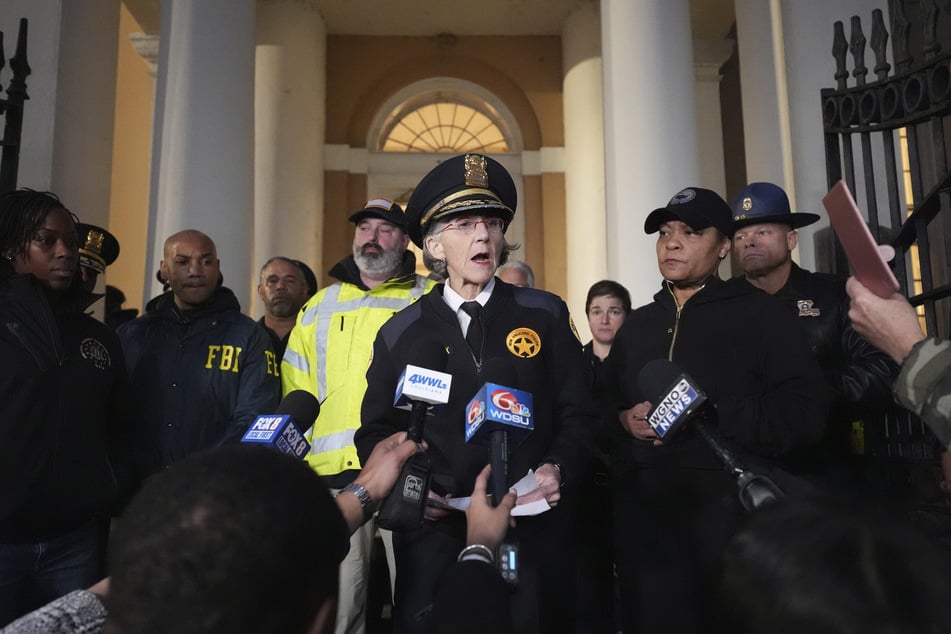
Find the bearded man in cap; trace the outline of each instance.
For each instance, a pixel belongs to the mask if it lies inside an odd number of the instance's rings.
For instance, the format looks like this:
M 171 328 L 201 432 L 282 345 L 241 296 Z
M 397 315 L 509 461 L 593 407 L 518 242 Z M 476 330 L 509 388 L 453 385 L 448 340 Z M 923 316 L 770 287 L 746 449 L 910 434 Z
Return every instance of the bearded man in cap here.
M 394 633 L 426 632 L 428 615 L 441 576 L 458 557 L 465 543 L 465 522 L 462 513 L 447 510 L 447 499 L 472 495 L 476 478 L 488 461 L 487 447 L 466 441 L 467 405 L 480 386 L 489 381 L 535 395 L 531 416 L 535 427 L 521 443 L 510 442 L 507 488 L 533 469 L 535 490 L 519 499 L 520 504 L 544 500 L 551 509 L 531 517 L 520 517 L 510 536 L 519 542 L 520 582 L 512 597 L 515 632 L 574 631 L 574 560 L 570 555 L 570 510 L 561 501 L 562 486 L 577 481 L 590 454 L 589 428 L 595 423 L 581 347 L 564 302 L 552 293 L 509 285 L 493 275 L 513 247 L 503 237 L 516 209 L 516 191 L 511 176 L 496 160 L 472 154 L 450 158 L 429 172 L 416 187 L 407 206 L 408 231 L 415 244 L 423 249 L 424 263 L 446 281 L 383 325 L 375 342 L 356 443 L 361 458 L 367 457 L 377 443 L 408 425 L 408 416 L 392 405 L 400 374 L 409 363 L 448 373 L 452 378 L 448 403 L 426 421 L 424 430 L 432 476 L 422 525 L 394 532 L 397 576 L 394 609 Z M 441 367 L 428 367 L 421 350 L 437 350 Z
M 781 300 L 797 319 L 822 370 L 830 389 L 832 399 L 825 441 L 821 453 L 800 457 L 788 466 L 822 484 L 824 489 L 852 494 L 853 483 L 847 469 L 853 427 L 861 427 L 861 418 L 880 412 L 892 403 L 891 386 L 899 370 L 888 356 L 864 340 L 853 328 L 848 316 L 849 300 L 845 288 L 845 280 L 832 275 L 806 271 L 793 262 L 792 253 L 798 244 L 798 228 L 818 222 L 819 215 L 803 212 L 792 212 L 787 195 L 778 185 L 766 182 L 755 182 L 748 185 L 732 202 L 735 258 L 750 283 Z
M 300 389 L 311 392 L 322 403 L 320 414 L 306 435 L 312 447 L 306 460 L 332 491 L 350 488 L 362 468 L 353 439 L 360 424 L 360 408 L 367 385 L 366 374 L 376 333 L 392 315 L 419 299 L 435 283 L 415 273 L 416 258 L 407 248 L 409 241 L 403 209 L 388 199 L 374 198 L 348 217 L 355 227 L 351 254 L 336 264 L 328 273 L 339 281 L 319 291 L 301 309 L 285 350 L 281 371 L 284 394 Z M 341 576 L 336 633 L 358 634 L 365 631 L 365 609 L 374 527 L 371 521 L 352 536 L 350 551 L 340 567 Z

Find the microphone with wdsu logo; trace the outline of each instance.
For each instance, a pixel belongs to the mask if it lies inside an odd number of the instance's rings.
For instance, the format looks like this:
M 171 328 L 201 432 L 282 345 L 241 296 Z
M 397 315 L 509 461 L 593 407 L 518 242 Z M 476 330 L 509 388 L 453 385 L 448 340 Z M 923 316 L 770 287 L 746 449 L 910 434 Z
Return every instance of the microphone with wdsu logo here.
M 468 443 L 488 446 L 491 469 L 490 491 L 493 506 L 497 506 L 508 491 L 508 460 L 511 448 L 517 447 L 534 428 L 532 394 L 495 382 L 496 378 L 509 385 L 516 383 L 514 369 L 507 363 L 491 359 L 486 362 L 485 376 L 493 379 L 483 385 L 468 404 L 465 437 Z
M 638 383 L 641 393 L 646 397 L 661 394 L 646 417 L 648 422 L 659 438 L 663 440 L 673 435 L 689 419 L 694 418 L 696 423 L 693 427 L 715 454 L 728 472 L 736 478 L 740 501 L 747 511 L 755 509 L 770 501 L 783 497 L 783 491 L 770 478 L 747 469 L 726 445 L 716 430 L 705 422 L 716 420 L 717 414 L 716 409 L 693 379 L 673 363 L 665 359 L 657 359 L 646 363 L 639 374 Z
M 313 423 L 319 414 L 320 405 L 316 398 L 310 393 L 304 390 L 295 390 L 288 393 L 278 405 L 274 414 L 268 415 L 259 415 L 252 423 L 241 439 L 242 443 L 263 445 L 302 460 L 310 450 L 310 446 L 303 434 Z
M 395 408 L 409 410 L 408 440 L 418 443 L 422 441 L 426 416 L 434 413 L 448 402 L 452 377 L 448 374 L 431 368 L 445 368 L 446 354 L 443 348 L 434 346 L 421 352 L 419 364 L 408 364 L 398 380 L 394 403 Z M 429 458 L 424 452 L 415 454 L 405 463 L 396 483 L 381 505 L 378 516 L 378 522 L 381 527 L 392 530 L 412 529 L 418 527 L 422 522 L 431 479 L 431 467 Z

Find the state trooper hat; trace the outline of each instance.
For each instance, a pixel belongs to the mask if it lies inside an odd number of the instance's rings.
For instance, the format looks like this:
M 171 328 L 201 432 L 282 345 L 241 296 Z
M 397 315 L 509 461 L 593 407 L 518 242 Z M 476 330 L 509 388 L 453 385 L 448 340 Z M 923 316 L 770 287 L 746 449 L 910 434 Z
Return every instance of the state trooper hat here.
M 405 231 L 406 229 L 406 220 L 404 212 L 401 206 L 386 198 L 374 198 L 367 201 L 363 208 L 354 212 L 349 216 L 349 220 L 354 223 L 358 223 L 365 218 L 370 217 L 374 217 L 384 220 L 400 227 Z
M 110 265 L 117 259 L 120 249 L 119 243 L 115 236 L 103 228 L 92 224 L 78 223 L 76 227 L 79 238 L 79 265 L 92 269 L 100 274 L 104 273 L 106 266 Z
M 501 218 L 505 223 L 506 229 L 514 216 L 517 203 L 517 194 L 512 177 L 502 165 L 493 159 L 479 154 L 468 154 L 453 157 L 437 165 L 421 180 L 414 190 L 407 205 L 406 213 L 409 236 L 418 247 L 422 247 L 427 228 L 434 222 L 454 215 L 467 214 L 482 215 Z
M 746 186 L 731 204 L 734 230 L 751 224 L 774 223 L 788 224 L 793 228 L 806 226 L 816 222 L 820 219 L 819 215 L 812 213 L 791 211 L 788 197 L 783 189 L 773 183 L 763 182 L 754 182 Z
M 689 187 L 682 190 L 673 196 L 666 206 L 653 210 L 645 220 L 644 229 L 647 234 L 657 232 L 662 224 L 671 220 L 680 220 L 696 230 L 701 230 L 711 226 L 716 228 L 725 235 L 732 236 L 733 232 L 731 211 L 726 202 L 714 191 L 698 187 Z

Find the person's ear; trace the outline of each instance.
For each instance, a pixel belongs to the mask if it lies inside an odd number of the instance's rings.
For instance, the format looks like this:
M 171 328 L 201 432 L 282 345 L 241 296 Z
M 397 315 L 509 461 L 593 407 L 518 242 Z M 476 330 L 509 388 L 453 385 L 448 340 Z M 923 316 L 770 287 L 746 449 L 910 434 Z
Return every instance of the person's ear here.
M 787 246 L 790 251 L 794 250 L 798 245 L 798 239 L 799 235 L 797 230 L 792 230 L 787 233 Z
M 167 284 L 170 276 L 169 272 L 168 267 L 164 259 L 160 261 L 160 266 L 158 272 L 157 270 L 156 278 L 163 286 Z
M 437 260 L 445 260 L 445 251 L 439 239 L 431 235 L 424 238 L 424 246 L 429 252 L 432 257 Z

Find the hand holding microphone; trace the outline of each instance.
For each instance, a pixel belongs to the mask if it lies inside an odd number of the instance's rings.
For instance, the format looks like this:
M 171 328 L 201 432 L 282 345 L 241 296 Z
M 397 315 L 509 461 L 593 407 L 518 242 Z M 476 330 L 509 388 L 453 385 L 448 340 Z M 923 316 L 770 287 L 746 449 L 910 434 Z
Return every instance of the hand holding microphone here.
M 663 444 L 658 438 L 657 434 L 647 420 L 648 415 L 653 406 L 651 402 L 647 401 L 643 401 L 628 409 L 620 411 L 618 418 L 622 425 L 631 435 L 640 440 L 649 441 L 653 441 L 655 446 Z
M 715 421 L 717 416 L 716 409 L 693 379 L 673 363 L 664 359 L 656 359 L 645 364 L 638 377 L 639 388 L 642 394 L 660 394 L 656 404 L 647 415 L 647 421 L 660 440 L 673 435 L 689 420 L 695 421 L 693 427 L 717 457 L 723 466 L 736 480 L 740 502 L 747 510 L 751 510 L 776 499 L 783 497 L 784 493 L 772 480 L 744 466 L 717 431 L 708 421 Z
M 434 407 L 438 407 L 447 403 L 450 395 L 451 376 L 434 368 L 445 368 L 446 354 L 442 348 L 435 346 L 420 351 L 421 364 L 417 365 L 409 364 L 399 379 L 393 405 L 399 409 L 409 409 L 411 413 L 407 433 L 408 439 L 418 443 L 422 442 L 426 417 Z M 426 501 L 430 496 L 431 468 L 428 455 L 418 453 L 405 463 L 394 487 L 381 504 L 378 520 L 380 526 L 392 530 L 407 530 L 416 528 L 422 523 L 427 506 Z

